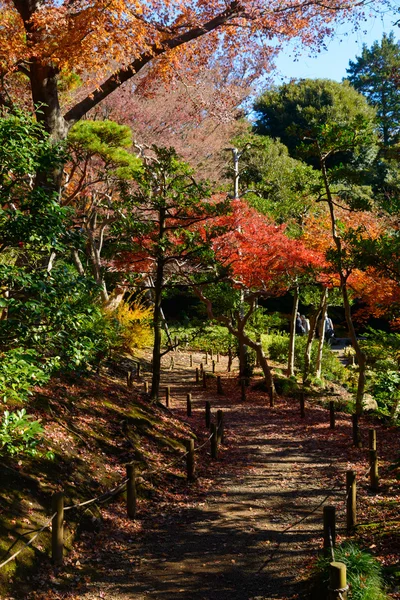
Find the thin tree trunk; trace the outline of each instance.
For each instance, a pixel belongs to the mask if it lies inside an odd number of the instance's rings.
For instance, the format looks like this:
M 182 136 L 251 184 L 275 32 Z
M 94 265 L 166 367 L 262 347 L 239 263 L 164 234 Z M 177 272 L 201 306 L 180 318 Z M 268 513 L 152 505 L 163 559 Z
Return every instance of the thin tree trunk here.
M 295 349 L 296 327 L 296 319 L 298 310 L 299 302 L 299 288 L 296 284 L 294 291 L 293 305 L 290 323 L 289 351 L 288 357 L 288 361 L 287 376 L 289 377 L 294 376 Z
M 328 292 L 327 288 L 325 288 L 323 297 L 323 301 L 321 309 L 321 321 L 319 327 L 319 340 L 317 352 L 315 373 L 317 378 L 320 379 L 322 371 L 322 359 L 323 349 L 325 337 L 325 323 L 327 311 Z
M 325 295 L 325 289 L 321 296 L 320 303 L 316 310 L 312 314 L 310 320 L 310 328 L 308 333 L 306 346 L 305 351 L 304 360 L 303 381 L 303 385 L 306 385 L 308 382 L 311 370 L 311 358 L 312 346 L 314 339 L 319 316 L 320 316 L 322 308 Z
M 151 399 L 155 401 L 159 398 L 159 394 L 161 373 L 161 352 L 162 330 L 162 312 L 161 308 L 163 275 L 163 263 L 160 259 L 158 262 L 156 276 L 154 284 L 154 309 L 153 316 L 154 338 L 153 351 L 152 370 Z

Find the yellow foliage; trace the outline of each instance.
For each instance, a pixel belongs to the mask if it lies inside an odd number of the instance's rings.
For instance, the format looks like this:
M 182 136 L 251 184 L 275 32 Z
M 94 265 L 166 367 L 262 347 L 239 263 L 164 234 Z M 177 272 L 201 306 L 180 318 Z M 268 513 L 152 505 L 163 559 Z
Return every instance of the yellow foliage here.
M 122 332 L 123 345 L 126 350 L 130 351 L 134 348 L 142 348 L 151 346 L 153 339 L 153 334 L 151 325 L 151 321 L 153 314 L 152 308 L 145 306 L 141 298 L 137 298 L 132 304 L 125 300 L 121 302 L 113 315 L 120 324 Z

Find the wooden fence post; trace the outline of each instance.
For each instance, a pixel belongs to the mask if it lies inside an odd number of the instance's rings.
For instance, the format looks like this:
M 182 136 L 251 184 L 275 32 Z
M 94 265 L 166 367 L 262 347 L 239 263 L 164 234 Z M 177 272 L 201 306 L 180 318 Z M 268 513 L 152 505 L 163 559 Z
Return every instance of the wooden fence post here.
M 346 527 L 348 533 L 352 531 L 357 524 L 356 507 L 356 474 L 354 470 L 350 470 L 346 472 Z
M 217 427 L 215 423 L 213 423 L 211 427 L 211 458 L 213 459 L 217 459 L 218 455 L 218 442 L 217 431 Z
M 300 398 L 300 414 L 301 418 L 305 418 L 305 398 L 304 391 L 301 391 Z
M 200 379 L 199 374 L 199 369 L 200 368 L 196 367 L 196 383 L 198 384 Z
M 232 363 L 232 351 L 230 347 L 229 346 L 228 353 L 228 358 L 227 371 L 229 372 L 231 371 Z
M 210 357 L 212 361 L 214 357 L 213 353 L 213 349 L 211 347 L 210 352 Z
M 374 429 L 369 429 L 369 449 L 371 450 L 375 450 L 377 449 L 376 442 L 376 430 Z
M 329 575 L 330 573 L 329 586 L 329 600 L 347 600 L 348 596 L 347 594 L 348 588 L 347 584 L 346 567 L 344 563 L 334 561 L 330 563 Z
M 200 363 L 200 375 L 201 377 L 203 376 L 204 366 L 203 368 L 203 363 Z
M 353 445 L 358 448 L 362 448 L 362 444 L 359 426 L 359 415 L 353 413 L 352 418 L 352 425 L 353 441 Z
M 203 389 L 206 389 L 207 387 L 206 375 L 206 371 L 203 371 L 202 385 Z
M 177 348 L 179 344 L 179 340 L 177 336 L 175 336 L 174 339 L 174 344 L 175 348 L 174 349 L 176 353 L 177 349 Z
M 242 378 L 240 382 L 241 386 L 241 399 L 242 401 L 246 401 L 246 382 L 244 378 Z
M 141 374 L 141 366 L 140 362 L 137 362 L 136 365 L 136 378 L 139 379 Z
M 330 505 L 326 505 L 323 509 L 323 537 L 324 535 L 323 547 L 326 552 L 330 551 L 331 547 L 335 548 L 336 538 L 336 511 L 335 506 Z
M 187 416 L 191 416 L 192 414 L 192 397 L 191 393 L 187 393 Z
M 221 353 L 217 352 L 216 361 L 218 363 L 220 363 L 220 354 Z
M 379 482 L 378 465 L 377 450 L 369 450 L 370 475 L 370 487 L 371 491 L 376 492 L 379 490 Z
M 208 352 L 206 349 L 205 354 L 205 365 L 208 365 Z
M 211 421 L 211 405 L 210 401 L 206 401 L 205 404 L 205 424 L 207 429 L 211 428 L 210 427 Z
M 223 395 L 223 390 L 222 385 L 221 376 L 218 375 L 217 378 L 217 392 L 219 395 Z
M 376 435 L 376 430 L 370 428 L 369 433 L 369 453 L 370 475 L 370 485 L 371 491 L 376 492 L 379 488 L 378 460 L 377 456 Z
M 169 408 L 170 406 L 170 386 L 166 386 L 165 390 L 166 392 L 166 407 Z
M 149 385 L 148 381 L 144 381 L 144 393 L 148 393 L 149 389 Z
M 217 409 L 217 433 L 218 443 L 223 443 L 224 441 L 224 431 L 223 416 L 223 412 L 220 408 L 218 411 Z
M 187 475 L 187 479 L 190 483 L 195 480 L 195 467 L 194 444 L 194 439 L 190 439 L 186 441 L 186 453 L 187 451 L 186 457 Z
M 192 367 L 193 365 L 193 358 L 191 353 L 189 356 L 189 366 Z
M 329 403 L 330 419 L 330 428 L 333 429 L 335 428 L 335 414 L 334 401 L 330 401 Z
M 215 370 L 216 364 L 214 359 L 212 362 L 212 373 L 215 373 Z
M 62 565 L 63 561 L 64 534 L 63 530 L 64 516 L 64 492 L 58 492 L 53 494 L 52 499 L 52 512 L 56 513 L 52 519 L 52 560 L 55 565 Z
M 129 518 L 135 519 L 136 515 L 136 500 L 137 496 L 136 491 L 136 472 L 134 464 L 126 464 L 127 486 L 127 513 Z
M 271 385 L 269 388 L 269 399 L 270 407 L 274 407 L 275 403 L 274 398 L 273 388 Z
M 132 387 L 133 375 L 133 371 L 131 368 L 127 373 L 127 386 L 130 390 Z
M 174 358 L 175 357 L 171 356 L 170 361 L 170 370 L 173 370 L 175 366 Z

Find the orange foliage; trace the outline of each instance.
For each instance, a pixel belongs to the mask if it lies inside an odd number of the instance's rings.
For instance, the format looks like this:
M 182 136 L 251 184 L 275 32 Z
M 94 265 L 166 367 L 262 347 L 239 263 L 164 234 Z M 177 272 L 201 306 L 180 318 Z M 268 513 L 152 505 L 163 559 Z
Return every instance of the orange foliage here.
M 289 287 L 293 277 L 319 265 L 323 258 L 319 252 L 307 249 L 301 241 L 288 238 L 285 234 L 285 227 L 276 225 L 268 219 L 242 201 L 233 201 L 232 206 L 232 214 L 217 219 L 217 224 L 227 227 L 228 231 L 214 240 L 213 248 L 217 258 L 224 266 L 228 267 L 237 283 L 251 289 L 257 289 L 266 290 L 273 293 L 281 293 Z
M 200 70 L 217 50 L 220 63 L 232 65 L 248 74 L 265 68 L 279 44 L 287 39 L 295 37 L 308 44 L 317 43 L 323 35 L 330 33 L 330 25 L 337 17 L 348 18 L 354 9 L 362 4 L 356 0 L 327 0 L 323 4 L 317 0 L 271 0 L 267 2 L 212 0 L 148 0 L 144 2 L 140 0 L 66 0 L 62 1 L 50 0 L 0 0 L 0 74 L 4 75 L 21 67 L 28 69 L 31 61 L 44 66 L 51 66 L 58 71 L 84 73 L 98 82 L 112 70 L 126 67 L 139 60 L 168 52 L 168 58 L 158 60 L 157 77 L 167 78 L 183 66 Z M 201 44 L 195 41 L 201 38 Z

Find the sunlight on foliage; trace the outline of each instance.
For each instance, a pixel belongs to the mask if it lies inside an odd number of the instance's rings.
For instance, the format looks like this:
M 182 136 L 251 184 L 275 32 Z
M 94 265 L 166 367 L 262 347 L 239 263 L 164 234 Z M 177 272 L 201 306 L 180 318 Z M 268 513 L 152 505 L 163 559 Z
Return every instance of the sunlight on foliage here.
M 151 321 L 153 314 L 153 308 L 145 305 L 142 298 L 138 297 L 134 302 L 122 301 L 113 315 L 117 320 L 121 327 L 121 335 L 123 342 L 123 346 L 125 350 L 130 351 L 135 348 L 143 348 L 151 346 L 153 339 L 153 334 L 151 326 Z

